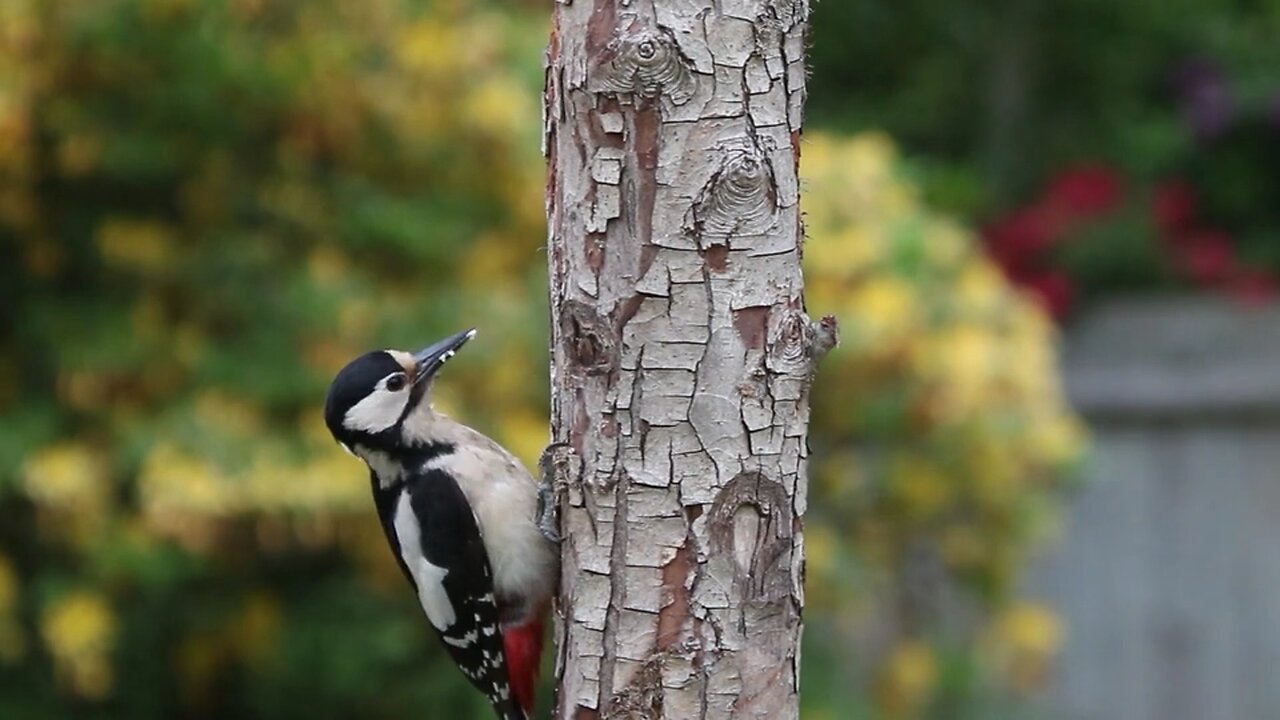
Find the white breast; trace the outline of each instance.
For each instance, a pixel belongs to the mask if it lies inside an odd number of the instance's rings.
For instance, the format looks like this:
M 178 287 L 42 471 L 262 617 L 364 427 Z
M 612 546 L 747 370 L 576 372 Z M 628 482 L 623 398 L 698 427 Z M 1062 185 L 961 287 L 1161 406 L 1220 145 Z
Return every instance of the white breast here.
M 537 506 L 537 484 L 520 463 L 496 445 L 470 444 L 459 446 L 455 452 L 436 459 L 429 465 L 445 470 L 455 477 L 475 512 L 494 574 L 495 590 L 500 598 L 535 604 L 550 596 L 555 582 L 556 550 L 541 534 L 536 524 Z
M 421 605 L 428 619 L 436 629 L 443 632 L 456 622 L 456 614 L 443 583 L 449 571 L 430 562 L 422 553 L 420 527 L 412 509 L 408 492 L 401 492 L 395 510 L 393 525 L 400 548 L 401 556 L 416 584 Z
M 455 446 L 454 452 L 433 459 L 424 467 L 444 469 L 455 478 L 475 513 L 492 568 L 495 588 L 505 618 L 522 615 L 550 598 L 557 580 L 558 550 L 542 536 L 537 526 L 538 485 L 536 481 L 516 458 L 487 436 L 433 411 L 425 404 L 410 415 L 405 424 L 406 435 L 422 442 L 444 442 Z M 521 607 L 512 607 L 510 603 L 520 603 Z

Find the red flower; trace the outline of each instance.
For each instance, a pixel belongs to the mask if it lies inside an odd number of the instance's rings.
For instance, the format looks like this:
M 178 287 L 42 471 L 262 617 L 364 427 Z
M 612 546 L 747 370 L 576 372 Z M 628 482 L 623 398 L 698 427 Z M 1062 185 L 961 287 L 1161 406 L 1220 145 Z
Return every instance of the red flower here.
M 1221 283 L 1236 273 L 1237 267 L 1235 254 L 1231 239 L 1227 234 L 1217 231 L 1201 231 L 1180 237 L 1175 251 L 1174 258 L 1177 269 L 1193 281 L 1201 284 L 1214 285 Z
M 1151 205 L 1152 217 L 1158 229 L 1167 235 L 1172 235 L 1186 229 L 1194 219 L 1196 208 L 1196 200 L 1193 189 L 1185 181 L 1173 180 L 1162 184 L 1156 188 Z
M 1053 215 L 1038 207 L 1028 207 L 1007 216 L 988 228 L 984 233 L 993 256 L 1000 264 L 1008 269 L 1025 267 L 1052 247 L 1062 228 L 1054 219 Z
M 1119 202 L 1121 193 L 1121 180 L 1114 171 L 1102 165 L 1085 165 L 1065 171 L 1054 178 L 1046 191 L 1045 200 L 1049 206 L 1067 213 L 1072 219 L 1093 217 L 1113 211 Z
M 1019 281 L 1041 304 L 1055 319 L 1062 319 L 1067 315 L 1074 304 L 1075 292 L 1070 280 L 1065 273 L 1058 271 L 1050 271 Z

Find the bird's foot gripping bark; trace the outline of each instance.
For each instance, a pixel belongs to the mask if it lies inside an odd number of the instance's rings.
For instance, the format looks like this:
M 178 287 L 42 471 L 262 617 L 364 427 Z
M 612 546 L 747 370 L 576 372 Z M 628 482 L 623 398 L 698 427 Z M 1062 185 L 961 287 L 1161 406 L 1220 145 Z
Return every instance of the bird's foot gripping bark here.
M 573 451 L 569 443 L 552 443 L 545 448 L 539 461 L 540 480 L 538 502 L 538 526 L 541 534 L 549 541 L 558 545 L 562 538 L 559 529 L 558 501 L 560 488 L 564 487 L 564 481 L 567 474 L 567 465 Z

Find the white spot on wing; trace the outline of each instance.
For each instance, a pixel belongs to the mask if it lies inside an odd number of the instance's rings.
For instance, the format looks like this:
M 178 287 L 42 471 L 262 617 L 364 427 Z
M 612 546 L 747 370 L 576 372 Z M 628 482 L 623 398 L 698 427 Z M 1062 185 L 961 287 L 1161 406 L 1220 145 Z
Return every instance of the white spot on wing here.
M 460 637 L 454 637 L 446 635 L 442 635 L 442 639 L 447 643 L 455 647 L 465 648 L 475 643 L 478 638 L 478 634 L 475 630 L 471 630 Z
M 409 494 L 403 491 L 398 500 L 393 523 L 403 559 L 416 583 L 421 604 L 428 619 L 436 629 L 443 632 L 456 623 L 456 615 L 443 583 L 449 571 L 432 563 L 422 554 L 420 528 L 411 507 Z

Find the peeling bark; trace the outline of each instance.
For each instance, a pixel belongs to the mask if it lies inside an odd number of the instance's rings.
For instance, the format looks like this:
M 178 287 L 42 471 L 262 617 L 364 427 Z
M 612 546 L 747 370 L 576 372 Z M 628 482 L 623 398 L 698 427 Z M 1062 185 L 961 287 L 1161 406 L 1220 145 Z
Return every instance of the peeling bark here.
M 547 196 L 552 317 L 552 419 L 555 439 L 567 448 L 555 463 L 563 547 L 562 589 L 558 604 L 557 718 L 795 718 L 798 714 L 798 671 L 803 585 L 802 517 L 805 510 L 808 396 L 813 364 L 835 341 L 834 321 L 812 324 L 804 313 L 797 166 L 804 89 L 807 0 L 561 0 L 556 6 L 547 66 L 545 147 L 550 166 Z

